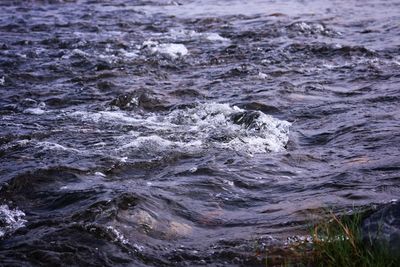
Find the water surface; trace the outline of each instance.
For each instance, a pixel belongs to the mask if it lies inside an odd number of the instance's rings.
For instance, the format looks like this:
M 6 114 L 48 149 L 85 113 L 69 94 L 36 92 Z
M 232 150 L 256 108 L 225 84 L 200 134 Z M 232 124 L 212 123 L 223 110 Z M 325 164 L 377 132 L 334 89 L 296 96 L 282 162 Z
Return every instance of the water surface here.
M 264 266 L 258 247 L 283 244 L 288 236 L 304 233 L 311 215 L 322 208 L 332 208 L 338 212 L 390 201 L 399 197 L 400 87 L 400 3 L 396 1 L 246 1 L 143 1 L 51 0 L 45 1 L 1 1 L 0 6 L 0 259 L 2 264 L 12 266 L 49 264 L 97 266 L 193 266 L 200 265 L 221 266 Z

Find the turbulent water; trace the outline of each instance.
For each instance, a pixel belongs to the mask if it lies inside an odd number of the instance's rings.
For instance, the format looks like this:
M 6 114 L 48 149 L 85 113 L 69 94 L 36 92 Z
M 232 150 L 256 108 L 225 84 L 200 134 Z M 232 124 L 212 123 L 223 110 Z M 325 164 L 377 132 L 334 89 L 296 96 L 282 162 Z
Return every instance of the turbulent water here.
M 264 266 L 263 256 L 256 251 L 284 243 L 287 237 L 299 234 L 306 228 L 312 214 L 323 208 L 332 208 L 338 212 L 397 199 L 400 193 L 400 1 L 291 0 L 285 1 L 194 0 L 190 1 L 92 0 L 2 1 L 0 6 L 0 263 L 7 266 L 51 265 L 80 266 L 238 266 Z

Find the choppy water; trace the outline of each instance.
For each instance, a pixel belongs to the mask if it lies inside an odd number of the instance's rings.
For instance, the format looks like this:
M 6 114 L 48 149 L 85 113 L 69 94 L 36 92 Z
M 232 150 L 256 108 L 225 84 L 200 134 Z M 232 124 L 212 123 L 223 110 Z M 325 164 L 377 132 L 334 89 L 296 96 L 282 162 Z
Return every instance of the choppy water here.
M 0 262 L 6 266 L 51 265 L 112 266 L 229 265 L 264 265 L 256 247 L 283 243 L 286 237 L 300 233 L 306 226 L 312 212 L 322 208 L 332 208 L 339 211 L 386 202 L 399 196 L 400 145 L 400 3 L 396 1 L 259 1 L 142 1 L 125 0 L 111 1 L 89 0 L 72 1 L 5 1 L 0 2 Z

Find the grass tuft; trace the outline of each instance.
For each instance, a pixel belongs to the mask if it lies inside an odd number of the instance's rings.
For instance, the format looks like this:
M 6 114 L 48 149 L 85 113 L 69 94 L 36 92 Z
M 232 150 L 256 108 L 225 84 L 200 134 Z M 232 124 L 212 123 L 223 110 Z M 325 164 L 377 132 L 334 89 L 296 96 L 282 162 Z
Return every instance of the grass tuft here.
M 338 217 L 332 211 L 324 215 L 324 219 L 310 228 L 310 236 L 290 243 L 284 247 L 269 247 L 262 254 L 262 250 L 257 250 L 257 256 L 263 256 L 264 262 L 266 267 L 331 267 L 396 267 L 400 266 L 400 253 L 393 253 L 389 245 L 382 242 L 383 238 L 379 238 L 379 233 L 372 233 L 369 238 L 363 237 L 362 228 L 362 224 L 366 211 L 357 211 L 350 215 Z
M 339 218 L 331 212 L 331 221 L 321 223 L 314 226 L 311 231 L 311 235 L 313 240 L 312 250 L 305 265 L 308 266 L 324 266 L 361 267 L 391 267 L 400 266 L 399 255 L 394 255 L 390 252 L 389 247 L 381 242 L 376 244 L 363 241 L 361 228 L 362 218 L 362 212 L 357 212 L 350 216 Z

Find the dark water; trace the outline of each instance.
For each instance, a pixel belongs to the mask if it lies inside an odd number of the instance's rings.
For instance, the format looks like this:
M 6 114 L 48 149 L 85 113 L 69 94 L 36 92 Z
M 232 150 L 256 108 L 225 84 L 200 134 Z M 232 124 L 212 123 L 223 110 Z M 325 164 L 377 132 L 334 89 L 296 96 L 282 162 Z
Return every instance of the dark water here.
M 100 0 L 62 1 L 4 1 L 0 2 L 0 263 L 7 266 L 52 265 L 107 266 L 264 265 L 257 248 L 285 242 L 286 237 L 302 233 L 314 211 L 324 208 L 347 212 L 356 207 L 382 203 L 398 198 L 400 181 L 400 1 L 248 1 L 160 1 Z

